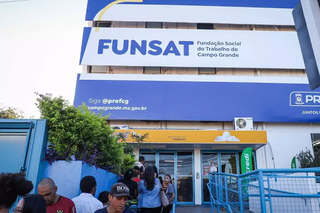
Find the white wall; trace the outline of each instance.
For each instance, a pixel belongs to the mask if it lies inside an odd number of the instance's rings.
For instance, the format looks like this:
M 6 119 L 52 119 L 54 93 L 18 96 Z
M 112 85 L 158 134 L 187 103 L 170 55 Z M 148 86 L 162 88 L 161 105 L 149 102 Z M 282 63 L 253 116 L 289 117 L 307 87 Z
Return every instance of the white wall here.
M 201 175 L 201 150 L 199 149 L 195 149 L 194 152 L 194 160 L 195 174 L 194 179 L 195 177 L 195 184 L 194 188 L 195 192 L 195 204 L 197 205 L 201 205 L 202 203 L 202 194 Z M 197 173 L 199 174 L 198 177 L 199 177 L 197 180 Z
M 290 168 L 292 158 L 302 150 L 304 150 L 307 148 L 313 151 L 311 137 L 311 133 L 320 133 L 320 124 L 314 124 L 308 123 L 304 124 L 280 123 L 265 123 L 265 130 L 267 131 L 268 145 L 257 150 L 257 158 L 258 168 L 273 168 L 275 163 L 275 168 Z M 271 149 L 273 151 L 274 163 L 272 159 Z

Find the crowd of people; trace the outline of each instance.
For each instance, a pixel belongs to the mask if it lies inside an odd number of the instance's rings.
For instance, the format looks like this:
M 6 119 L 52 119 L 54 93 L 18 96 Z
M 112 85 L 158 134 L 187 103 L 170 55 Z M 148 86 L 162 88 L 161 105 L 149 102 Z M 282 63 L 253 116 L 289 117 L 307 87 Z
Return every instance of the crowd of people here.
M 38 194 L 29 194 L 33 188 L 32 182 L 25 179 L 25 175 L 21 173 L 4 173 L 0 174 L 0 213 L 9 213 L 9 210 L 16 201 L 19 195 L 22 197 L 14 209 L 14 213 L 134 213 L 136 209 L 139 213 L 169 213 L 172 209 L 175 197 L 175 191 L 169 174 L 164 175 L 164 181 L 159 177 L 157 168 L 153 166 L 144 167 L 145 158 L 141 156 L 135 167 L 126 171 L 123 178 L 111 187 L 110 192 L 104 191 L 99 194 L 98 199 L 94 197 L 96 193 L 97 187 L 96 179 L 92 176 L 83 177 L 80 183 L 80 189 L 82 193 L 78 196 L 72 199 L 56 194 L 58 189 L 53 180 L 49 178 L 45 178 L 40 181 L 37 187 Z M 164 203 L 161 197 L 161 193 L 165 195 L 167 202 Z M 131 208 L 133 204 L 137 208 Z

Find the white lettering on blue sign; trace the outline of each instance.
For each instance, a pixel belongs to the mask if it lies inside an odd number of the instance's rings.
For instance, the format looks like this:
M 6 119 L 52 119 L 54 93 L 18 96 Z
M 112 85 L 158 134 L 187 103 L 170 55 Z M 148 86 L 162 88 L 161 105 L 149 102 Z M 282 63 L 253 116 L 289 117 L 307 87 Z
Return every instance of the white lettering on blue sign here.
M 292 92 L 290 95 L 290 106 L 294 106 L 311 107 L 320 107 L 320 92 L 308 92 L 298 91 L 296 92 Z
M 142 40 L 140 43 L 134 40 L 128 41 L 130 40 L 125 40 L 124 39 L 121 50 L 119 47 L 119 41 L 116 39 L 110 40 L 112 39 L 100 39 L 99 41 L 98 50 L 98 54 L 103 54 L 104 50 L 109 49 L 110 45 L 108 44 L 111 44 L 111 48 L 114 53 L 118 55 L 122 55 L 128 52 L 129 51 L 131 55 L 135 55 L 139 51 L 141 55 L 145 55 L 147 54 L 156 56 L 161 54 L 165 56 L 171 54 L 173 54 L 177 56 L 181 56 L 181 54 L 177 47 L 177 45 L 183 45 L 183 53 L 181 53 L 185 56 L 189 56 L 189 49 L 190 45 L 194 45 L 194 41 L 180 41 L 176 44 L 174 41 L 170 41 L 167 46 L 163 46 L 161 41 L 157 40 L 153 40 L 149 42 L 146 40 Z
M 115 99 L 106 99 L 108 98 L 101 99 L 89 98 L 89 102 L 87 103 L 94 104 L 98 104 L 102 103 L 105 104 L 123 104 L 127 105 L 129 104 L 129 100 L 127 99 L 121 99 L 123 98 Z

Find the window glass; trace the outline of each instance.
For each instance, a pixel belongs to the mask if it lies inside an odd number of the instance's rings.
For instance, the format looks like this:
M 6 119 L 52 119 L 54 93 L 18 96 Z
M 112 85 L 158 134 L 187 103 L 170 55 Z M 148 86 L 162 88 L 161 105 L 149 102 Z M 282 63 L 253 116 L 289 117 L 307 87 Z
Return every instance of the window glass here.
M 145 162 L 144 167 L 153 166 L 157 165 L 156 164 L 155 161 L 155 153 L 140 153 L 142 154 L 140 155 L 145 157 Z

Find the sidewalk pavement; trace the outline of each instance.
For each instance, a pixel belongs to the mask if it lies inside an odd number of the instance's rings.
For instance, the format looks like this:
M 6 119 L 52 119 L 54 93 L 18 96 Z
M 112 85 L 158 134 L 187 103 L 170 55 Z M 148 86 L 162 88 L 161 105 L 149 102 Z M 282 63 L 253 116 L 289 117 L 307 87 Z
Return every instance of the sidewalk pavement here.
M 211 213 L 211 209 L 210 205 L 205 205 L 203 206 L 176 206 L 176 210 L 175 213 Z

